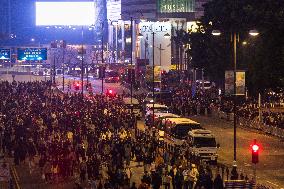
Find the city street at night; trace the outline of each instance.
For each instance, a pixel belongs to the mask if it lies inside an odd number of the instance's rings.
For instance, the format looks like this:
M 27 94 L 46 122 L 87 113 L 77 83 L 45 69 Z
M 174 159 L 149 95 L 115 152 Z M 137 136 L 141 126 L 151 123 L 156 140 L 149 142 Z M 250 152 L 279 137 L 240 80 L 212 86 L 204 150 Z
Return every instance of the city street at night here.
M 284 6 L 284 0 L 266 0 L 98 0 L 0 0 L 0 189 L 284 189 Z

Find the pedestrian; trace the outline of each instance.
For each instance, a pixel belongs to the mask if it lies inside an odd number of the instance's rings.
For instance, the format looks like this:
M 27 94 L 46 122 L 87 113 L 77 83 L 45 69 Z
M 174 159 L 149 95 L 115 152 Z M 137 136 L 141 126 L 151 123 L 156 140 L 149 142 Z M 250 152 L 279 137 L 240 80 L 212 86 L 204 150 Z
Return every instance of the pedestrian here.
M 133 181 L 130 189 L 137 189 L 135 181 L 134 183 Z
M 189 175 L 190 187 L 188 188 L 195 188 L 199 175 L 198 169 L 197 169 L 195 164 L 193 164 L 192 163 L 191 168 Z
M 165 187 L 165 189 L 170 189 L 171 181 L 172 183 L 172 178 L 169 172 L 166 172 L 165 175 L 164 183 Z
M 214 184 L 213 182 L 214 189 L 223 189 L 224 188 L 223 181 L 220 174 L 217 174 L 216 178 L 214 180 Z

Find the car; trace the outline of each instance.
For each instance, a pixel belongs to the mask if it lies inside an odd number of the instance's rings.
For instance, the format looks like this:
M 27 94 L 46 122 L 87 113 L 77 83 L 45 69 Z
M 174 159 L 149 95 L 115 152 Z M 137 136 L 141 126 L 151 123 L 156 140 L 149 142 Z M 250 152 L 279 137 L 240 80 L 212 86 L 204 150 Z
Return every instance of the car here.
M 200 89 L 201 87 L 201 90 L 204 85 L 204 90 L 206 90 L 211 89 L 212 85 L 213 84 L 209 81 L 205 81 L 205 79 L 202 84 L 202 80 L 197 80 L 196 82 Z
M 160 90 L 162 91 L 158 91 L 154 92 L 154 99 L 153 96 L 153 92 L 149 92 L 144 100 L 144 104 L 145 103 L 161 102 L 162 101 L 168 104 L 170 104 L 170 103 L 172 99 L 172 92 L 167 90 Z
M 128 98 L 124 98 L 123 101 L 126 106 L 126 109 L 130 111 L 133 110 L 134 115 L 135 114 L 138 119 L 141 119 L 142 117 L 142 109 L 138 100 L 139 99 L 133 98 L 132 97 L 132 101 L 131 103 L 131 98 L 127 97 Z
M 106 83 L 118 83 L 120 81 L 119 74 L 117 71 L 110 70 L 106 70 L 105 73 L 105 79 L 104 79 Z

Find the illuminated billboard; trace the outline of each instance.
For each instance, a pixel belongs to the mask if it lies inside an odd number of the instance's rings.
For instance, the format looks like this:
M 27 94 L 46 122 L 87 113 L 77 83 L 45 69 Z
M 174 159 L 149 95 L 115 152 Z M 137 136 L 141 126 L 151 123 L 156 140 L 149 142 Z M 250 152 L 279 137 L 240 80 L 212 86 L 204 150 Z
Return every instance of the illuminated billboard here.
M 47 48 L 18 48 L 17 51 L 17 59 L 23 61 L 27 60 L 34 61 L 47 60 Z
M 95 7 L 94 2 L 36 2 L 36 25 L 39 26 L 48 26 L 59 25 L 78 26 L 82 26 L 86 25 L 89 26 L 95 24 Z
M 10 49 L 0 49 L 0 60 L 6 60 L 10 59 Z

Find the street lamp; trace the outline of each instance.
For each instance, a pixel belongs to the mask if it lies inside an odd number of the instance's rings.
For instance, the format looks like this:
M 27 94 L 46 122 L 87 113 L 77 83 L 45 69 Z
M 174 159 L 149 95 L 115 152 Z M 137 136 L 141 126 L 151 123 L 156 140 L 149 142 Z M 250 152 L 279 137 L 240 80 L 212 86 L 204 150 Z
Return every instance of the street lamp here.
M 236 151 L 237 142 L 236 129 L 236 99 L 237 101 L 236 94 L 236 79 L 237 61 L 237 32 L 233 32 L 233 54 L 234 72 L 234 95 L 233 93 L 234 98 L 233 99 L 234 105 L 233 109 L 234 119 L 233 124 L 234 122 L 233 128 L 234 126 L 234 163 L 236 166 L 236 156 L 237 152 Z M 258 31 L 256 30 L 250 30 L 249 33 L 250 35 L 255 36 L 259 35 Z M 212 33 L 212 35 L 216 36 L 220 36 L 221 34 L 222 33 L 218 30 L 213 30 Z
M 212 33 L 213 36 L 220 36 L 221 34 L 220 30 L 213 30 Z
M 101 78 L 101 84 L 102 82 L 101 91 L 101 95 L 103 95 L 104 85 L 104 70 L 105 72 L 104 67 L 104 22 L 101 22 L 102 29 L 101 44 L 101 54 L 102 64 L 100 68 Z
M 171 37 L 169 33 L 166 33 L 164 36 L 165 39 L 169 39 Z
M 139 33 L 138 36 L 139 39 L 142 39 L 143 38 L 143 34 Z
M 258 36 L 259 34 L 260 33 L 256 30 L 250 30 L 249 33 L 251 36 Z
M 157 33 L 153 32 L 151 33 L 152 35 L 152 42 L 153 40 L 152 49 L 152 57 L 153 61 L 152 68 L 152 91 L 153 103 L 152 110 L 153 108 L 152 117 L 152 127 L 156 126 L 154 124 L 154 119 L 155 117 L 154 112 L 155 114 L 154 107 L 155 109 L 154 104 L 155 104 L 154 97 L 155 87 L 154 83 L 155 75 L 155 69 L 154 71 L 155 65 L 155 34 Z M 170 36 L 167 32 L 165 35 L 164 33 L 164 38 L 168 39 Z M 143 36 L 140 32 L 138 35 L 138 36 L 140 39 L 144 37 Z
M 128 12 L 124 12 L 127 13 L 130 18 L 130 30 L 131 36 L 130 34 L 131 46 L 131 50 L 130 48 L 131 53 L 130 62 L 131 66 L 130 79 L 130 89 L 131 105 L 131 113 L 133 113 L 133 101 L 132 103 L 133 99 L 133 21 L 135 21 L 135 20 L 132 15 Z M 142 19 L 144 20 L 143 13 L 141 11 L 137 11 L 141 14 Z M 140 19 L 141 21 L 141 18 Z

